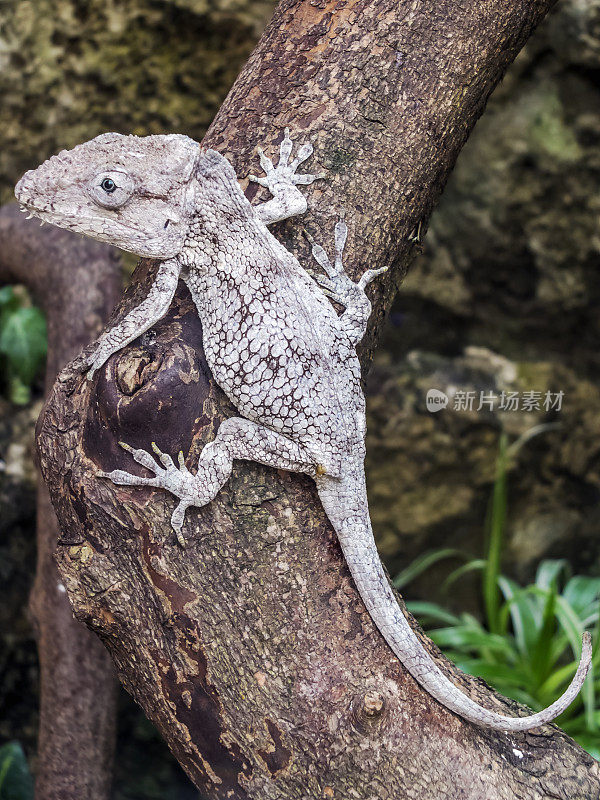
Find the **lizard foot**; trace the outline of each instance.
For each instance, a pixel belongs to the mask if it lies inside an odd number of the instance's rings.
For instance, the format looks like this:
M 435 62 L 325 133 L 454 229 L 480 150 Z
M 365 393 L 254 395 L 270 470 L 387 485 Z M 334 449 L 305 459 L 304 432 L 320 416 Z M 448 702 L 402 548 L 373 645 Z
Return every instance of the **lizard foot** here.
M 207 492 L 202 490 L 195 476 L 186 468 L 183 453 L 179 453 L 177 467 L 169 455 L 160 451 L 156 444 L 152 442 L 152 447 L 163 467 L 158 465 L 154 457 L 145 450 L 134 448 L 123 442 L 119 442 L 120 446 L 125 450 L 130 453 L 134 460 L 154 474 L 153 478 L 146 478 L 131 474 L 122 470 L 114 470 L 110 472 L 98 472 L 99 477 L 107 478 L 117 485 L 139 485 L 165 489 L 175 496 L 180 500 L 171 517 L 171 523 L 180 546 L 185 546 L 182 530 L 186 511 L 189 506 L 201 507 L 213 498 Z
M 280 145 L 280 154 L 278 164 L 276 168 L 271 160 L 266 156 L 261 148 L 258 148 L 261 167 L 265 173 L 265 177 L 258 177 L 250 174 L 249 179 L 267 188 L 275 195 L 284 187 L 302 184 L 312 184 L 315 180 L 325 177 L 324 175 L 296 174 L 297 167 L 309 158 L 313 152 L 313 147 L 309 142 L 300 147 L 294 159 L 290 162 L 289 160 L 293 147 L 287 126 L 284 132 L 284 137 Z
M 348 230 L 345 223 L 341 220 L 336 223 L 335 230 L 335 259 L 333 265 L 324 249 L 309 236 L 312 246 L 312 254 L 325 273 L 325 275 L 319 274 L 312 271 L 307 271 L 323 290 L 324 294 L 336 302 L 346 307 L 350 306 L 357 289 L 363 291 L 374 278 L 386 272 L 388 267 L 366 270 L 357 283 L 353 282 L 345 271 L 343 264 L 343 251 L 346 243 Z

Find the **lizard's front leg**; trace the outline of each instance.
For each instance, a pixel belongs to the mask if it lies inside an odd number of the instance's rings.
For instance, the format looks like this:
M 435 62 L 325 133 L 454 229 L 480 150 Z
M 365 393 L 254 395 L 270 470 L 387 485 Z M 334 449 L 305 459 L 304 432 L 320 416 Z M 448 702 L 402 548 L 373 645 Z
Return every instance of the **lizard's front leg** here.
M 319 470 L 313 458 L 299 445 L 281 434 L 243 418 L 236 417 L 224 421 L 219 428 L 215 440 L 203 447 L 195 476 L 186 468 L 183 453 L 179 454 L 179 466 L 175 465 L 170 456 L 161 452 L 154 443 L 153 448 L 162 465 L 158 465 L 154 457 L 145 450 L 135 449 L 124 443 L 120 445 L 131 454 L 135 461 L 152 472 L 154 477 L 144 478 L 119 470 L 98 473 L 119 485 L 142 485 L 165 489 L 181 500 L 172 514 L 171 522 L 180 544 L 185 545 L 181 532 L 187 508 L 191 506 L 201 507 L 212 500 L 230 476 L 233 459 L 248 459 L 276 468 L 315 475 Z
M 250 180 L 268 188 L 273 195 L 273 199 L 254 207 L 254 210 L 261 221 L 268 225 L 305 212 L 307 208 L 307 201 L 297 188 L 298 184 L 308 185 L 325 175 L 296 174 L 296 170 L 300 164 L 309 158 L 313 151 L 313 146 L 309 142 L 301 146 L 295 158 L 289 163 L 292 147 L 292 141 L 289 135 L 289 129 L 285 128 L 284 137 L 280 145 L 280 155 L 278 165 L 274 167 L 273 162 L 263 154 L 262 149 L 258 149 L 261 166 L 266 175 L 263 179 L 250 174 Z
M 161 263 L 147 297 L 116 325 L 105 332 L 99 337 L 95 349 L 90 357 L 88 377 L 91 379 L 94 374 L 108 359 L 113 354 L 134 340 L 151 327 L 167 313 L 176 290 L 181 270 L 181 266 L 176 259 L 169 259 Z

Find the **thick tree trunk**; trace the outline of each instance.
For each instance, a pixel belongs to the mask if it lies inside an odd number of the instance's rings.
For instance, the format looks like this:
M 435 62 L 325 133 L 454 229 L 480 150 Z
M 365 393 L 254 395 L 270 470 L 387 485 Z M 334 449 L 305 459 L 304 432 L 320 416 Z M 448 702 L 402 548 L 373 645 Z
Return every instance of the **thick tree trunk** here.
M 110 795 L 115 734 L 116 682 L 113 665 L 105 648 L 75 617 L 53 559 L 61 532 L 44 484 L 40 479 L 38 486 L 37 511 L 37 563 L 35 580 L 30 599 L 30 611 L 37 634 L 40 669 L 40 714 L 36 776 L 36 799 L 41 800 L 102 800 Z M 0 209 L 0 283 L 14 282 L 26 285 L 45 309 L 48 327 L 48 355 L 46 367 L 46 388 L 50 390 L 60 369 L 96 336 L 116 303 L 121 285 L 120 263 L 115 251 L 106 246 L 76 238 L 56 228 L 40 228 L 37 222 L 26 220 L 15 205 Z
M 231 480 L 210 506 L 187 513 L 186 550 L 178 547 L 168 521 L 175 501 L 163 492 L 115 486 L 96 477 L 96 471 L 135 467 L 117 440 L 148 449 L 153 440 L 166 452 L 189 451 L 189 467 L 231 407 L 213 382 L 203 359 L 200 323 L 187 291 L 181 287 L 168 315 L 148 334 L 112 358 L 94 383 L 85 381 L 76 363 L 62 372 L 40 422 L 38 442 L 44 472 L 68 542 L 58 546 L 59 568 L 77 615 L 103 639 L 113 656 L 123 683 L 153 720 L 192 779 L 214 798 L 468 798 L 598 797 L 600 786 L 597 764 L 556 728 L 511 737 L 478 728 L 452 715 L 420 689 L 395 658 L 374 627 L 358 597 L 309 478 L 238 462 Z M 395 266 L 386 287 L 375 288 L 371 343 L 413 250 L 412 231 L 423 226 L 465 140 L 499 78 L 553 2 L 541 0 L 455 2 L 284 0 L 210 129 L 204 142 L 230 157 L 241 178 L 256 170 L 255 145 L 266 141 L 271 151 L 286 124 L 297 142 L 312 141 L 316 148 L 310 169 L 329 175 L 307 191 L 310 211 L 304 220 L 281 225 L 278 232 L 308 265 L 310 251 L 300 232 L 303 225 L 325 246 L 331 246 L 335 217 L 344 208 L 351 233 L 346 262 L 356 275 L 366 267 Z M 461 675 L 435 651 L 443 669 L 472 696 L 497 710 L 518 713 L 515 704 L 493 695 L 482 682 Z M 117 315 L 122 316 L 147 290 L 155 265 L 143 261 Z

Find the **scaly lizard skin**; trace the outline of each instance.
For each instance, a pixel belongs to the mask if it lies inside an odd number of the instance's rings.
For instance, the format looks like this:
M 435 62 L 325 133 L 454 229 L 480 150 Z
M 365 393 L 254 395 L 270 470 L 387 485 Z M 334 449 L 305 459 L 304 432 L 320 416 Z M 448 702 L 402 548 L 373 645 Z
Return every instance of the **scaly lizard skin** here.
M 203 448 L 195 475 L 186 469 L 181 453 L 178 466 L 154 445 L 160 466 L 150 453 L 124 445 L 135 461 L 147 468 L 154 477 L 139 477 L 120 470 L 100 474 L 120 485 L 143 485 L 165 489 L 179 499 L 171 520 L 180 543 L 186 508 L 210 503 L 230 476 L 233 459 L 246 459 L 312 476 L 323 506 L 335 530 L 359 593 L 380 632 L 413 677 L 444 706 L 476 724 L 507 731 L 523 731 L 545 724 L 560 714 L 575 698 L 587 674 L 591 656 L 590 636 L 585 634 L 580 665 L 567 691 L 547 709 L 526 718 L 504 717 L 477 704 L 452 684 L 431 659 L 400 610 L 380 562 L 371 529 L 364 475 L 365 408 L 355 347 L 363 337 L 371 307 L 364 288 L 382 270 L 368 271 L 354 284 L 343 270 L 342 257 L 347 231 L 342 221 L 335 227 L 335 258 L 332 264 L 322 247 L 313 244 L 313 255 L 325 273 L 313 278 L 268 230 L 269 224 L 306 211 L 307 204 L 296 185 L 312 183 L 316 176 L 296 174 L 297 167 L 313 153 L 306 143 L 290 163 L 292 144 L 286 128 L 277 168 L 260 152 L 265 178 L 253 178 L 271 191 L 272 200 L 253 207 L 242 192 L 230 163 L 214 150 L 202 151 L 196 142 L 180 134 L 139 137 L 108 133 L 60 154 L 24 175 L 15 190 L 22 207 L 43 220 L 106 242 L 136 254 L 162 260 L 148 298 L 99 339 L 89 363 L 90 377 L 115 353 L 151 327 L 167 312 L 180 279 L 188 286 L 202 322 L 206 359 L 217 383 L 232 401 L 240 415 L 222 422 L 214 440 Z M 325 295 L 334 299 L 346 309 L 339 317 Z

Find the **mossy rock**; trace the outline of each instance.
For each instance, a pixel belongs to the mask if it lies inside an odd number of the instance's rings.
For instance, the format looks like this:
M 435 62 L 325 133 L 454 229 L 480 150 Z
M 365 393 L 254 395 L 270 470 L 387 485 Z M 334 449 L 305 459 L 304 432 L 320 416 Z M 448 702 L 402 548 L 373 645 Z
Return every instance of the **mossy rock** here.
M 8 0 L 2 4 L 3 27 L 0 36 L 0 90 L 3 100 L 0 110 L 0 202 L 9 202 L 15 182 L 21 174 L 48 156 L 108 130 L 137 134 L 180 132 L 200 139 L 259 35 L 275 4 L 269 0 L 210 0 L 182 0 L 111 2 L 100 0 Z

